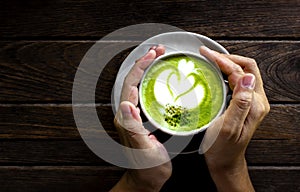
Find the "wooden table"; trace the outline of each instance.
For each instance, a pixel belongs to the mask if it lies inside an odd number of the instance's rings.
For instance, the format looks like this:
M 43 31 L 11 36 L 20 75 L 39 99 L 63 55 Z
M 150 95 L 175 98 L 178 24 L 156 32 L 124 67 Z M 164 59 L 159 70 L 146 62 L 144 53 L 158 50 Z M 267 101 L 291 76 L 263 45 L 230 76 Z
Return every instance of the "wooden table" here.
M 205 35 L 219 42 L 231 53 L 254 57 L 258 63 L 264 82 L 264 87 L 271 105 L 271 111 L 255 134 L 247 150 L 247 159 L 252 180 L 257 191 L 300 191 L 300 158 L 299 153 L 300 139 L 300 85 L 300 0 L 255 1 L 202 1 L 182 0 L 170 1 L 164 0 L 155 2 L 146 0 L 139 2 L 129 2 L 85 0 L 78 1 L 66 0 L 41 1 L 37 0 L 27 1 L 3 0 L 0 4 L 0 127 L 0 192 L 14 191 L 108 191 L 118 180 L 125 170 L 104 161 L 95 155 L 83 142 L 76 128 L 72 111 L 72 85 L 77 68 L 84 55 L 95 42 L 112 31 L 134 24 L 155 22 L 172 25 L 193 32 Z M 203 156 L 195 154 L 177 156 L 173 161 L 174 173 L 162 191 L 194 191 L 193 188 L 200 188 L 204 191 L 215 191 L 214 185 L 207 170 Z M 128 49 L 116 56 L 106 67 L 100 77 L 96 93 L 96 101 L 100 120 L 112 137 L 118 138 L 113 125 L 113 115 L 110 102 L 111 91 L 120 65 L 131 49 Z M 123 43 L 120 39 L 115 38 L 105 43 Z M 134 34 L 135 41 L 142 41 L 140 34 Z

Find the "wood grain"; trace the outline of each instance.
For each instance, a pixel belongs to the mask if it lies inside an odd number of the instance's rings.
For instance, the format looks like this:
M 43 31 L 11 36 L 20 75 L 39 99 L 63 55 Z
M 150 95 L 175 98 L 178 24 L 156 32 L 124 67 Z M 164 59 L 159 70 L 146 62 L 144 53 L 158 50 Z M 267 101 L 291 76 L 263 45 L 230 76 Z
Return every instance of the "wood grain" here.
M 80 138 L 74 119 L 71 105 L 0 105 L 0 120 L 0 139 L 60 139 L 69 140 L 80 139 Z M 280 104 L 272 104 L 270 112 L 256 131 L 254 138 L 255 139 L 286 140 L 299 138 L 299 124 L 300 106 L 290 104 L 286 105 Z M 115 129 L 113 123 L 114 114 L 110 105 L 98 105 L 97 108 L 98 116 L 103 127 L 105 128 L 106 132 L 114 138 L 118 137 Z M 87 110 L 93 108 L 90 106 L 82 106 L 82 108 Z M 101 139 L 101 132 L 99 136 Z
M 1 186 L 1 190 L 9 192 L 13 192 L 24 191 L 28 192 L 41 191 L 72 191 L 79 192 L 86 191 L 90 192 L 95 191 L 108 191 L 118 180 L 121 176 L 124 171 L 122 169 L 113 167 L 92 167 L 94 166 L 86 167 L 69 166 L 51 167 L 39 167 L 41 166 L 27 167 L 11 166 L 5 167 L 1 166 L 0 169 Z
M 250 142 L 246 152 L 246 158 L 249 164 L 264 165 L 292 165 L 299 164 L 300 162 L 300 153 L 299 155 L 300 148 L 300 144 L 299 139 L 287 140 L 255 140 L 255 139 Z
M 17 165 L 17 163 L 31 165 L 38 164 L 42 165 L 47 164 L 98 164 L 103 165 L 105 163 L 91 152 L 81 139 L 74 121 L 71 105 L 4 105 L 0 107 L 0 128 L 0 151 L 2 155 L 0 157 L 0 164 L 10 164 Z M 247 151 L 247 158 L 249 163 L 254 164 L 300 164 L 299 148 L 300 146 L 299 139 L 299 116 L 300 110 L 299 105 L 292 105 L 272 104 L 271 111 L 257 130 Z M 118 142 L 118 135 L 113 124 L 113 113 L 110 105 L 99 105 L 97 108 L 99 119 L 109 136 Z M 86 132 L 95 139 L 106 139 L 105 135 L 97 128 Z M 200 143 L 196 143 L 192 148 L 197 148 Z M 90 109 L 90 106 L 81 106 L 85 109 Z
M 299 119 L 300 111 L 300 56 L 300 29 L 299 10 L 300 4 L 299 0 L 251 1 L 241 0 L 228 3 L 227 1 L 171 0 L 130 2 L 124 1 L 68 0 L 46 1 L 32 0 L 28 1 L 10 0 L 1 0 L 0 5 L 0 180 L 1 191 L 9 192 L 62 191 L 83 192 L 108 191 L 119 179 L 125 170 L 109 163 L 96 156 L 81 139 L 74 120 L 72 108 L 72 90 L 74 78 L 79 65 L 86 53 L 98 40 L 109 33 L 126 26 L 144 23 L 163 23 L 208 36 L 222 44 L 229 52 L 254 58 L 257 62 L 264 82 L 264 88 L 271 104 L 271 111 L 257 130 L 246 151 L 246 156 L 252 181 L 257 191 L 268 192 L 283 191 L 296 192 L 300 191 Z M 118 136 L 113 124 L 114 115 L 111 109 L 111 93 L 117 73 L 122 62 L 134 47 L 143 40 L 158 33 L 166 32 L 166 28 L 149 26 L 138 30 L 128 29 L 113 35 L 105 41 L 96 43 L 105 51 L 105 56 L 113 53 L 111 46 L 118 46 L 122 51 L 107 62 L 97 82 L 95 96 L 98 116 L 105 130 L 94 129 L 88 130 L 83 129 L 85 134 L 93 135 L 93 139 L 106 140 L 104 131 L 117 142 Z M 192 191 L 196 188 L 205 191 L 217 191 L 210 176 L 203 156 L 196 153 L 178 155 L 172 160 L 173 174 L 161 191 Z M 93 84 L 88 77 L 78 83 L 82 88 L 73 92 L 80 96 Z M 77 106 L 86 109 L 91 107 L 91 100 L 80 99 Z M 95 51 L 90 59 L 101 66 L 97 59 L 101 53 Z M 91 78 L 98 75 L 95 71 L 79 71 Z M 86 126 L 90 121 L 88 111 L 83 110 Z M 110 147 L 104 149 L 113 152 Z
M 176 26 L 185 30 L 190 31 L 217 38 L 263 38 L 267 39 L 274 38 L 300 38 L 300 22 L 298 18 L 299 12 L 299 1 L 295 0 L 291 1 L 278 0 L 270 2 L 264 1 L 248 1 L 244 0 L 235 2 L 228 3 L 225 1 L 220 2 L 210 1 L 198 1 L 192 0 L 184 1 L 180 0 L 172 1 L 167 0 L 161 1 L 137 1 L 133 2 L 121 1 L 105 1 L 87 0 L 75 1 L 71 0 L 50 2 L 34 0 L 27 2 L 15 0 L 5 0 L 0 3 L 1 10 L 0 13 L 0 38 L 20 38 L 24 39 L 37 38 L 41 38 L 45 39 L 50 38 L 64 39 L 73 38 L 99 38 L 117 29 L 131 25 L 143 23 L 162 23 Z M 140 38 L 142 33 L 136 33 L 132 30 L 132 34 L 128 37 L 120 36 L 116 37 L 128 40 L 128 38 Z
M 80 140 L 76 141 L 46 140 L 35 140 L 33 141 L 27 140 L 25 141 L 1 141 L 0 146 L 0 153 L 1 151 L 0 162 L 1 165 L 20 165 L 24 166 L 45 165 L 76 165 L 80 166 L 87 165 L 99 165 L 106 166 L 110 164 L 97 156 L 88 148 L 84 142 Z M 250 143 L 247 150 L 246 158 L 249 165 L 300 165 L 300 144 L 299 140 L 259 140 L 253 139 Z M 191 163 L 198 162 L 196 157 L 187 159 L 185 159 Z M 104 151 L 113 151 L 114 149 L 110 147 L 101 148 Z M 200 146 L 193 146 L 197 149 Z M 194 155 L 199 155 L 196 151 Z
M 295 192 L 300 190 L 300 186 L 299 182 L 300 176 L 299 171 L 300 173 L 299 167 L 277 167 L 272 166 L 268 167 L 250 167 L 249 169 L 249 173 L 251 178 L 253 182 L 254 188 L 258 191 L 274 192 L 279 191 L 288 191 Z M 292 183 L 288 182 L 292 181 Z
M 299 101 L 300 97 L 300 88 L 299 84 L 300 80 L 300 58 L 299 54 L 294 54 L 300 50 L 300 42 L 290 42 L 286 41 L 285 43 L 264 42 L 264 41 L 259 42 L 233 41 L 229 43 L 221 41 L 231 53 L 245 56 L 254 58 L 258 64 L 264 83 L 264 87 L 268 97 L 271 102 L 274 101 Z
M 92 192 L 95 191 L 106 192 L 116 183 L 123 173 L 124 169 L 113 167 L 89 166 L 78 167 L 76 166 L 62 166 L 58 167 L 54 166 L 37 166 L 31 167 L 9 166 L 0 166 L 0 178 L 1 190 L 8 192 L 12 192 L 27 191 L 25 192 L 48 191 L 73 191 L 77 192 L 86 191 Z M 249 171 L 256 191 L 268 192 L 283 191 L 287 189 L 290 192 L 295 192 L 299 191 L 300 187 L 298 182 L 299 178 L 299 167 L 277 167 L 273 166 L 267 167 L 249 167 Z M 163 192 L 176 191 L 181 191 L 185 190 L 192 191 L 200 188 L 205 191 L 216 191 L 210 178 L 204 170 L 205 173 L 200 173 L 200 168 L 195 171 L 193 177 L 189 175 L 179 175 L 176 181 L 172 178 L 167 182 L 162 190 Z
M 72 98 L 72 90 L 75 74 L 81 60 L 87 51 L 95 42 L 80 42 L 76 41 L 66 42 L 59 41 L 53 42 L 18 41 L 20 42 L 0 42 L 0 102 L 4 103 L 8 102 L 19 103 L 48 103 L 70 103 Z M 297 83 L 300 82 L 300 70 L 299 66 L 300 58 L 300 43 L 296 41 L 220 41 L 230 52 L 255 58 L 259 66 L 264 82 L 266 93 L 270 102 L 299 102 L 300 98 L 300 88 Z M 98 80 L 95 97 L 97 103 L 111 103 L 111 93 L 120 65 L 131 50 L 126 48 L 125 50 L 113 58 L 104 68 Z M 123 46 L 129 42 L 105 42 L 107 43 L 99 43 L 104 46 Z M 81 85 L 84 87 L 92 86 L 88 80 L 82 80 Z M 82 94 L 83 90 L 76 90 L 76 94 Z M 87 101 L 77 101 L 80 102 L 89 102 Z M 91 76 L 95 74 L 86 74 Z
M 81 139 L 75 123 L 73 115 L 72 106 L 70 105 L 33 105 L 2 105 L 0 108 L 1 119 L 0 123 L 1 127 L 1 134 L 0 139 L 61 139 L 68 140 Z M 117 137 L 116 131 L 115 131 L 113 123 L 114 116 L 111 105 L 98 105 L 97 110 L 99 114 L 99 119 L 106 131 L 114 137 Z M 89 109 L 94 108 L 90 106 L 83 106 L 82 108 L 87 111 Z

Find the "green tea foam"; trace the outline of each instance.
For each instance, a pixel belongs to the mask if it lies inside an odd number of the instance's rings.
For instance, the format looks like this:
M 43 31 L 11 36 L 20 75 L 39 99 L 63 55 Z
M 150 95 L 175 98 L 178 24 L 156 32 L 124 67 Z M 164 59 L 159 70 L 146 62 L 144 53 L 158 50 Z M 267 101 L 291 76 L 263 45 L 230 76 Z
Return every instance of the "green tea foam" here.
M 214 67 L 205 60 L 190 55 L 176 54 L 161 59 L 154 64 L 147 70 L 140 87 L 141 87 L 140 93 L 142 98 L 143 107 L 146 112 L 158 125 L 174 131 L 184 132 L 199 129 L 209 123 L 218 113 L 222 106 L 224 97 L 222 80 Z

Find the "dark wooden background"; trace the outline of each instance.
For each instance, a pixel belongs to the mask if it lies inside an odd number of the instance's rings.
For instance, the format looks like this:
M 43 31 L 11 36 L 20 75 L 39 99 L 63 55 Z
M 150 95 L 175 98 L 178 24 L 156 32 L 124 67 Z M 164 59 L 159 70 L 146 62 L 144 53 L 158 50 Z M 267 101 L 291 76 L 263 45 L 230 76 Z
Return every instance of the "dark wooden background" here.
M 229 52 L 255 58 L 259 65 L 264 82 L 265 89 L 271 105 L 271 111 L 257 131 L 247 150 L 247 157 L 251 178 L 257 191 L 300 191 L 300 159 L 299 155 L 300 121 L 300 0 L 252 1 L 216 1 L 170 0 L 154 1 L 145 0 L 140 2 L 130 1 L 64 0 L 23 0 L 1 0 L 0 5 L 0 162 L 0 192 L 14 191 L 107 191 L 118 181 L 124 170 L 108 163 L 94 155 L 83 142 L 76 128 L 71 107 L 72 85 L 76 70 L 83 56 L 96 41 L 110 32 L 129 25 L 151 22 L 169 24 L 193 32 L 208 36 L 222 44 Z M 202 156 L 195 154 L 177 156 L 173 161 L 174 170 L 171 179 L 167 182 L 162 191 L 206 191 L 216 191 Z M 125 50 L 109 63 L 100 77 L 96 93 L 97 107 L 101 121 L 113 138 L 117 137 L 113 124 L 113 115 L 110 103 L 110 95 L 118 69 L 130 50 Z M 122 41 L 112 39 L 110 43 L 122 43 Z

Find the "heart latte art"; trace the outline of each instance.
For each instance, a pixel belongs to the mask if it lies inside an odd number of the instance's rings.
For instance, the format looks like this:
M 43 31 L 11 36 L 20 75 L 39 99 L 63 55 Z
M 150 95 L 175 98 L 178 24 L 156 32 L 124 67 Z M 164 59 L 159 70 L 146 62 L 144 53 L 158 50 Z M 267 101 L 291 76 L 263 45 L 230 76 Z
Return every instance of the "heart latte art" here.
M 219 74 L 213 66 L 204 60 L 197 57 L 180 54 L 169 56 L 162 58 L 156 62 L 147 70 L 141 86 L 140 94 L 143 108 L 148 115 L 153 120 L 160 126 L 170 129 L 170 130 L 182 132 L 198 129 L 206 125 L 215 117 L 222 107 L 223 97 L 223 92 L 222 81 Z

